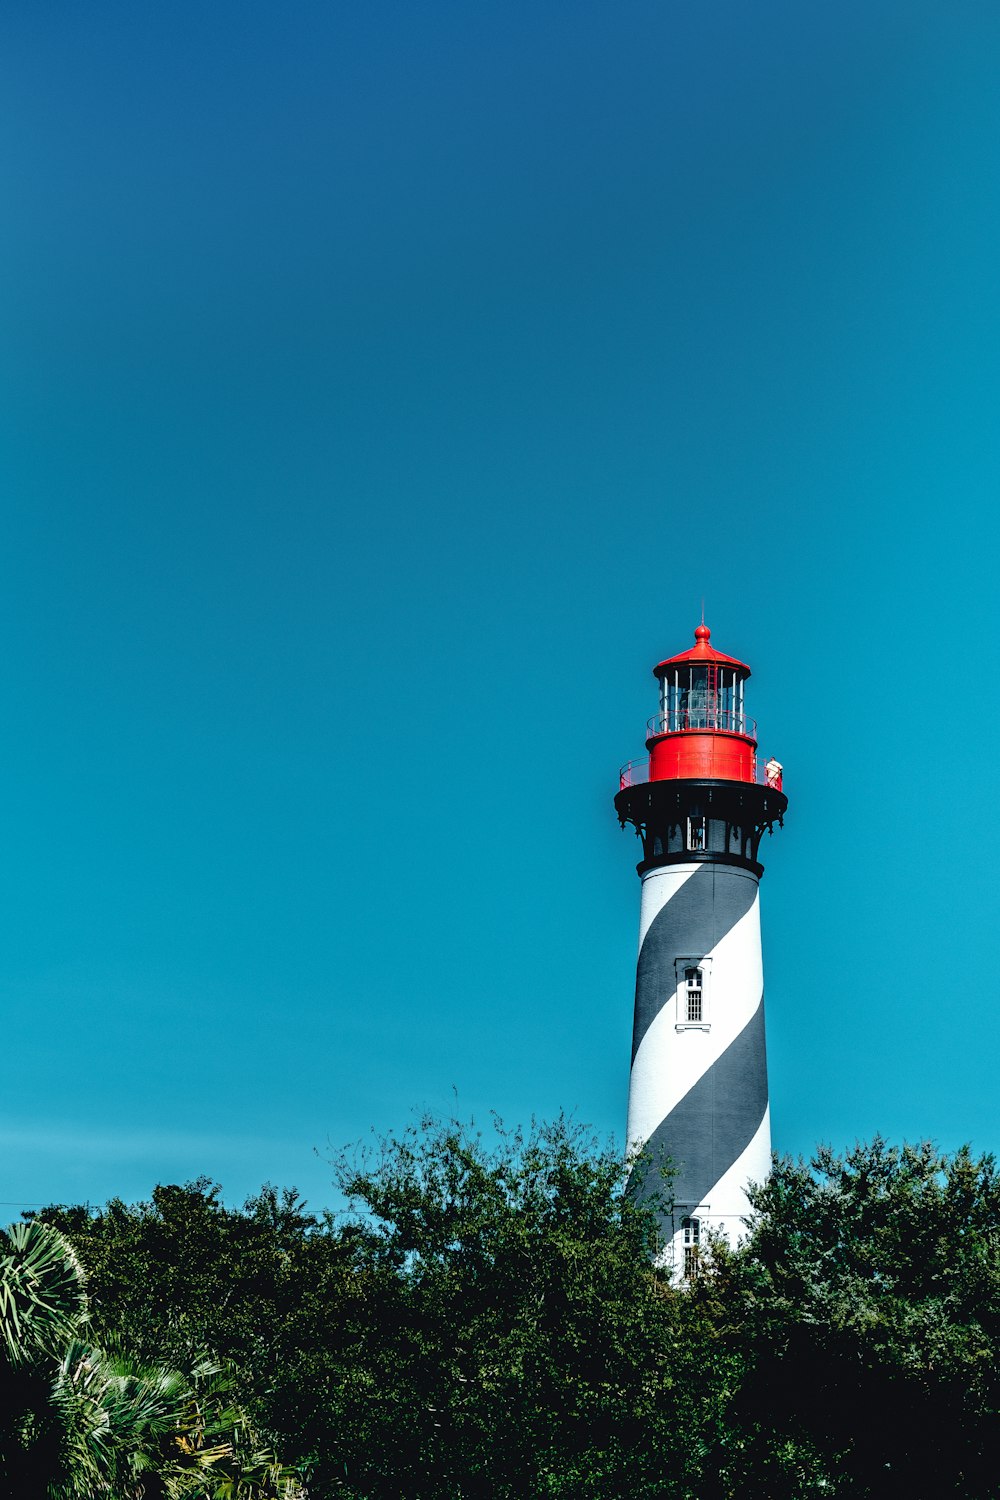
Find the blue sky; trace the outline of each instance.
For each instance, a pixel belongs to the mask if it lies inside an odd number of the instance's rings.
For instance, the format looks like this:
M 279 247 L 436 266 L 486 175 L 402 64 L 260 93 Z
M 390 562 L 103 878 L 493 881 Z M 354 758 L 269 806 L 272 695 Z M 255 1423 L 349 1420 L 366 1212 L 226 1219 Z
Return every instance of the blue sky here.
M 267 1178 L 333 1202 L 323 1151 L 433 1108 L 520 1121 L 565 1107 L 606 1133 L 623 1134 L 638 909 L 637 848 L 611 809 L 618 764 L 641 752 L 655 660 L 688 645 L 704 597 L 715 644 L 753 664 L 750 707 L 787 772 L 790 818 L 768 848 L 763 894 L 773 1135 L 784 1151 L 882 1133 L 1000 1149 L 993 816 L 1000 696 L 993 684 L 1000 479 L 1000 94 L 995 87 L 1000 15 L 992 1 L 735 4 L 460 3 L 72 5 L 38 0 L 6 6 L 0 28 L 2 538 L 0 542 L 0 1002 L 4 1019 L 2 1201 L 96 1201 L 207 1172 L 236 1200 Z

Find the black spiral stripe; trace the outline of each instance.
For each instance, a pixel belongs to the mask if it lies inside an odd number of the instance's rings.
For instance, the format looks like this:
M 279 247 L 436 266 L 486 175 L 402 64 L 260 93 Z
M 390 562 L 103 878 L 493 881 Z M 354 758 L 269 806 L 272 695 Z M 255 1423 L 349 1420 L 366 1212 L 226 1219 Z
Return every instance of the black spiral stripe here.
M 768 1097 L 763 998 L 743 1030 L 661 1122 L 646 1143 L 630 1181 L 630 1191 L 640 1197 L 656 1197 L 665 1193 L 689 1210 L 704 1202 L 714 1187 L 752 1141 L 764 1118 Z M 664 1181 L 663 1168 L 668 1166 L 672 1174 L 668 1184 Z

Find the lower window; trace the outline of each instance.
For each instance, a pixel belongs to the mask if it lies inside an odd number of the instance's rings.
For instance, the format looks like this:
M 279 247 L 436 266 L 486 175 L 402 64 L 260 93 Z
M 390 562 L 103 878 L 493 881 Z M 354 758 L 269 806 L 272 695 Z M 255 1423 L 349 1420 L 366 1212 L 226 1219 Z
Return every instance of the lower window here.
M 682 1220 L 684 1260 L 683 1274 L 685 1278 L 692 1279 L 698 1275 L 700 1246 L 700 1222 L 697 1218 L 687 1217 Z
M 685 1218 L 681 1223 L 681 1228 L 684 1232 L 684 1274 L 688 1281 L 694 1280 L 699 1272 L 699 1252 L 702 1247 L 702 1221 L 691 1218 Z

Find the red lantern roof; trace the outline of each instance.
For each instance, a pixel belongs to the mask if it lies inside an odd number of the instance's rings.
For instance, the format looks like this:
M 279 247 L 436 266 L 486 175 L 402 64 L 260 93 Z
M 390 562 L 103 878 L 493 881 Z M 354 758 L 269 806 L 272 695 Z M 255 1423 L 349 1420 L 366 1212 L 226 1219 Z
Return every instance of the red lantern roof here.
M 710 629 L 703 624 L 695 629 L 695 646 L 683 652 L 662 661 L 653 668 L 653 674 L 658 677 L 663 676 L 668 669 L 687 664 L 711 663 L 735 669 L 744 679 L 752 675 L 749 666 L 735 658 L 717 651 L 710 646 Z

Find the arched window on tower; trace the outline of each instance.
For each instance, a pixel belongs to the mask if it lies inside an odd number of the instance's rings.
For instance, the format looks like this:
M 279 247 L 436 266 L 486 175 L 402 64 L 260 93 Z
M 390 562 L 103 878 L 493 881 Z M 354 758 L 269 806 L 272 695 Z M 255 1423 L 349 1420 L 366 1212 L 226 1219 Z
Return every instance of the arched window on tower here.
M 673 998 L 675 1027 L 679 1031 L 696 1030 L 706 1032 L 710 1030 L 711 1016 L 711 955 L 694 954 L 678 955 L 674 961 L 675 990 Z
M 685 969 L 685 1020 L 689 1023 L 701 1023 L 704 1017 L 703 998 L 703 973 L 701 967 L 690 967 Z
M 700 1235 L 700 1220 L 695 1217 L 685 1217 L 682 1221 L 684 1261 L 683 1268 L 683 1274 L 686 1279 L 693 1279 L 697 1276 L 699 1267 Z

